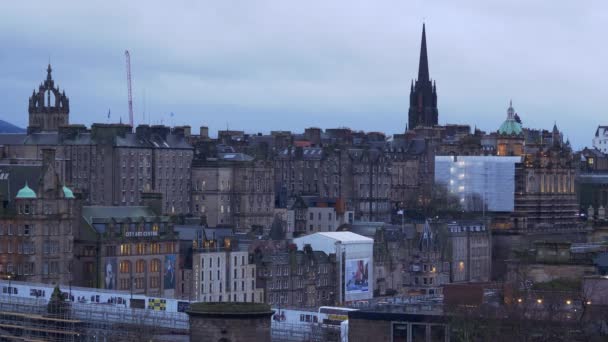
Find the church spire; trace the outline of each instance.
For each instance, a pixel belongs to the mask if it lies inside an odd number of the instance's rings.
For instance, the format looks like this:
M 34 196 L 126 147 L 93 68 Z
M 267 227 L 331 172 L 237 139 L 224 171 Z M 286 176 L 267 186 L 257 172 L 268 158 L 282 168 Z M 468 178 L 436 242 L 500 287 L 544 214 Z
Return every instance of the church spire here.
M 428 63 L 427 49 L 426 42 L 425 25 L 423 22 L 423 26 L 421 42 L 420 58 L 419 62 L 418 81 L 429 81 L 430 79 Z
M 47 69 L 47 80 L 51 80 L 52 79 L 51 72 L 52 74 L 52 69 L 50 64 L 49 62 Z

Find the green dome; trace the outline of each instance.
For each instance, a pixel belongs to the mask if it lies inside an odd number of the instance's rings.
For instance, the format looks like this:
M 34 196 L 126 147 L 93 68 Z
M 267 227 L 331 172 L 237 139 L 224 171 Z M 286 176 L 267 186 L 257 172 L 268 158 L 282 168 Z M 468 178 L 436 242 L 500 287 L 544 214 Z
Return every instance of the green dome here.
M 515 111 L 512 105 L 512 101 L 510 101 L 509 107 L 507 111 L 507 118 L 499 128 L 498 133 L 504 135 L 518 135 L 522 133 L 522 125 L 515 120 Z
M 507 135 L 517 135 L 521 134 L 522 130 L 522 128 L 521 124 L 514 120 L 506 119 L 500 127 L 498 131 L 500 134 Z
M 62 191 L 63 189 L 64 196 L 65 198 L 70 199 L 74 199 L 75 197 L 72 190 L 65 186 L 63 186 Z
M 25 185 L 25 186 L 17 192 L 16 198 L 25 199 L 30 199 L 35 198 L 37 197 L 35 192 L 28 186 L 27 181 Z

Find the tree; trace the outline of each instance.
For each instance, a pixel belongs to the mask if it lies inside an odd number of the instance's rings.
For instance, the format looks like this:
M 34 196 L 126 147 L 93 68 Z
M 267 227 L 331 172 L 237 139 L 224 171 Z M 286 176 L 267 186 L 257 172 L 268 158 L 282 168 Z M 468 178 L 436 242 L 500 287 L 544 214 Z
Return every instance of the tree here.
M 62 318 L 69 318 L 70 312 L 71 307 L 69 302 L 66 302 L 67 296 L 66 294 L 62 293 L 58 285 L 54 289 L 48 304 L 47 307 L 47 311 L 49 315 Z

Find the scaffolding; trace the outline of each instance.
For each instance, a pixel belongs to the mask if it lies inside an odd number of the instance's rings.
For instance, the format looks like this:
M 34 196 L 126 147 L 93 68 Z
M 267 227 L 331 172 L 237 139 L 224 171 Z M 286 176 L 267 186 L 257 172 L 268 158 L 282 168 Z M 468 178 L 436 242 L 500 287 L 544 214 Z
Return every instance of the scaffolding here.
M 171 313 L 142 309 L 121 308 L 102 304 L 97 305 L 63 302 L 57 308 L 56 304 L 43 299 L 36 299 L 13 297 L 2 295 L 0 299 L 0 340 L 23 341 L 122 341 L 141 341 L 160 340 L 155 336 L 163 336 L 169 340 L 187 339 L 188 333 L 188 316 L 183 313 Z
M 340 342 L 341 334 L 340 325 L 313 323 L 307 325 L 286 323 L 282 322 L 273 322 L 271 326 L 272 342 Z

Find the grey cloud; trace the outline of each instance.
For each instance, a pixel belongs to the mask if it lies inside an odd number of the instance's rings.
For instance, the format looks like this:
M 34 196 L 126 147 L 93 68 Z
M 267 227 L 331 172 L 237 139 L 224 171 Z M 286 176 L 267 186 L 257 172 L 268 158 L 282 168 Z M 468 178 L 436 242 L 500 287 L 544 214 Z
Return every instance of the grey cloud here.
M 103 121 L 109 107 L 115 118 L 126 113 L 126 92 L 123 51 L 128 47 L 132 52 L 135 102 L 138 119 L 142 117 L 144 88 L 148 115 L 154 121 L 170 122 L 167 112 L 177 113 L 173 123 L 208 124 L 213 131 L 229 125 L 254 132 L 275 129 L 301 130 L 307 126 L 339 126 L 396 133 L 405 128 L 410 80 L 416 76 L 421 23 L 426 17 L 431 77 L 437 80 L 441 123 L 467 123 L 492 131 L 501 124 L 510 97 L 527 126 L 550 128 L 555 120 L 577 146 L 588 145 L 596 125 L 602 123 L 604 93 L 608 84 L 605 62 L 608 58 L 608 49 L 601 44 L 606 27 L 608 4 L 596 0 L 583 3 L 544 1 L 390 1 L 356 2 L 344 0 L 296 2 L 274 1 L 181 1 L 171 2 L 67 1 L 59 3 L 26 4 L 13 2 L 3 4 L 0 16 L 0 89 L 4 96 L 2 118 L 23 126 L 27 123 L 26 100 L 31 91 L 43 78 L 48 56 L 53 61 L 55 79 L 71 98 L 73 122 Z

